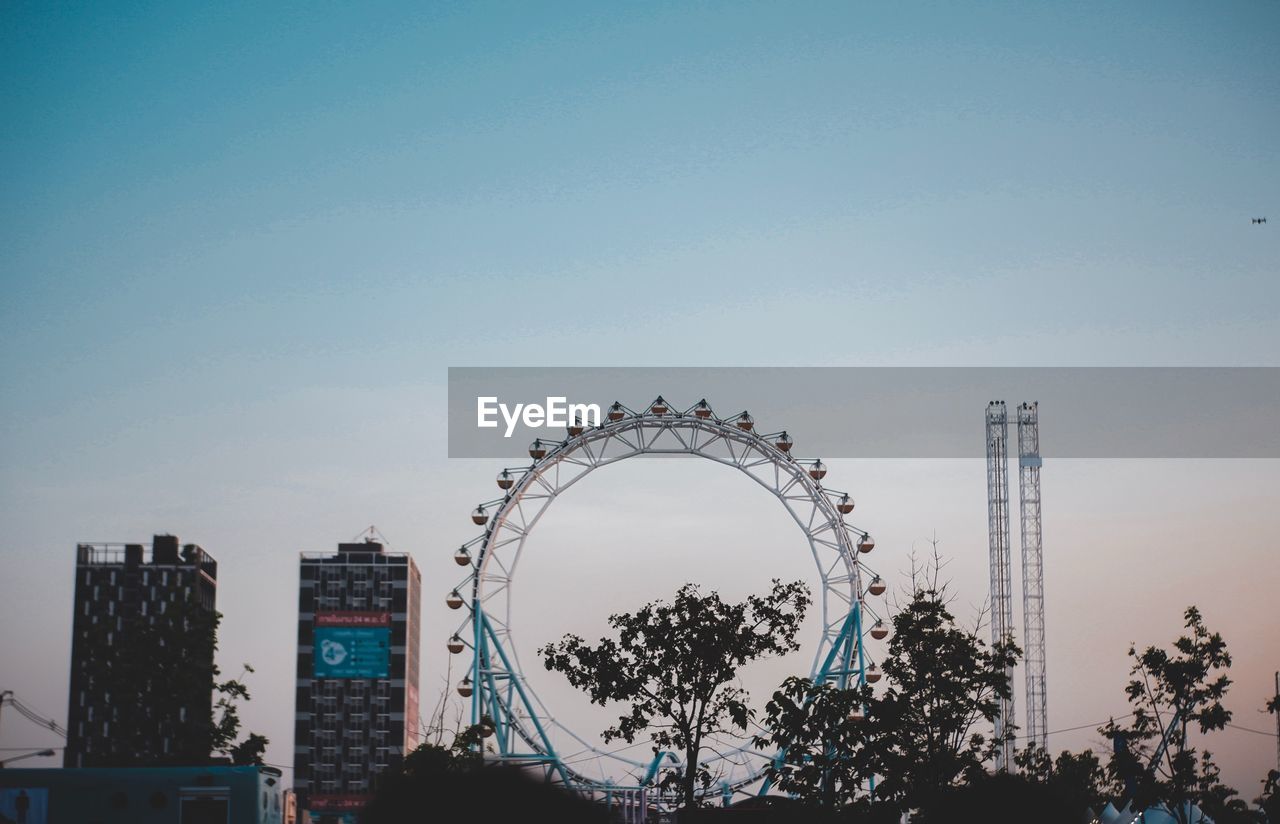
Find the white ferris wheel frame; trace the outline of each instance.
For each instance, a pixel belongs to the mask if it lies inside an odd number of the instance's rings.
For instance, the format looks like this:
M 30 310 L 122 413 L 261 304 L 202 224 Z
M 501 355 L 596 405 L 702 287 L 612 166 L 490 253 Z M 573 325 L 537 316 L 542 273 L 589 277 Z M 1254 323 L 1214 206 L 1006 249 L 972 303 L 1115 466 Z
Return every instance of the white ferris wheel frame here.
M 457 551 L 472 570 L 451 595 L 470 589 L 470 611 L 454 638 L 468 638 L 463 631 L 469 623 L 473 661 L 467 682 L 474 684 L 472 724 L 487 716 L 484 674 L 479 649 L 482 643 L 480 616 L 502 657 L 484 665 L 501 668 L 532 712 L 521 712 L 513 691 L 506 698 L 490 695 L 517 737 L 548 766 L 548 774 L 591 792 L 626 786 L 611 778 L 594 779 L 571 765 L 592 759 L 609 759 L 631 768 L 637 785 L 646 783 L 637 773 L 648 768 L 650 780 L 657 761 L 647 763 L 604 750 L 588 742 L 556 719 L 531 689 L 512 641 L 512 587 L 520 558 L 532 530 L 558 496 L 597 468 L 642 455 L 694 455 L 740 470 L 778 498 L 805 535 L 821 579 L 822 636 L 815 652 L 809 678 L 825 677 L 844 634 L 856 625 L 855 646 L 860 669 L 842 672 L 839 683 L 852 673 L 862 680 L 864 622 L 849 617 L 864 612 L 881 619 L 866 603 L 863 572 L 876 576 L 859 558 L 860 543 L 871 540 L 868 532 L 846 523 L 838 503 L 850 501 L 845 493 L 822 486 L 825 470 L 820 461 L 798 459 L 789 453 L 790 440 L 785 432 L 761 436 L 747 412 L 726 419 L 716 418 L 704 401 L 684 412 L 671 411 L 661 398 L 639 413 L 615 403 L 599 426 L 571 427 L 569 437 L 559 442 L 540 440 L 531 445 L 532 465 L 502 471 L 512 481 L 503 498 L 480 505 L 475 512 L 485 514 L 485 531 Z M 771 756 L 743 744 L 708 760 L 732 763 L 721 783 L 729 791 L 758 782 Z M 556 728 L 583 748 L 570 759 L 548 749 L 547 729 Z M 764 759 L 758 767 L 739 768 L 733 757 L 748 754 Z M 504 757 L 519 761 L 521 755 L 503 752 Z

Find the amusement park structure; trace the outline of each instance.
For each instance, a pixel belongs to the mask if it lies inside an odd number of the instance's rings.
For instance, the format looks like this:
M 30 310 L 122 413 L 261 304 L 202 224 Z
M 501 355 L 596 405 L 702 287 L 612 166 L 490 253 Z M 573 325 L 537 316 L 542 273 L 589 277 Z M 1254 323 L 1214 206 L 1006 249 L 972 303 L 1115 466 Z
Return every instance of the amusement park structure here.
M 496 480 L 503 496 L 479 505 L 470 515 L 483 532 L 454 551 L 455 563 L 466 568 L 466 577 L 446 597 L 448 607 L 465 611 L 465 619 L 447 642 L 450 653 L 473 652 L 470 670 L 456 687 L 460 695 L 470 700 L 472 724 L 478 724 L 494 759 L 541 769 L 547 779 L 620 808 L 627 821 L 644 821 L 646 809 L 662 809 L 667 800 L 653 787 L 660 771 L 680 766 L 680 753 L 658 752 L 649 760 L 631 760 L 618 751 L 601 750 L 559 721 L 535 694 L 522 669 L 512 638 L 511 594 L 519 558 L 535 525 L 557 496 L 599 467 L 640 455 L 687 455 L 705 458 L 741 471 L 776 497 L 800 527 L 821 579 L 818 601 L 823 627 L 813 658 L 810 679 L 840 687 L 878 682 L 881 674 L 864 643 L 867 636 L 878 641 L 888 636 L 888 624 L 866 601 L 885 592 L 886 583 L 860 561 L 876 544 L 868 533 L 844 522 L 855 506 L 849 494 L 823 486 L 828 467 L 820 460 L 794 457 L 792 436 L 783 431 L 762 435 L 746 411 L 722 419 L 704 399 L 681 412 L 660 396 L 637 412 L 615 401 L 594 427 L 572 422 L 563 441 L 535 440 L 528 448 L 531 464 L 501 469 Z M 761 751 L 748 742 L 735 741 L 719 748 L 703 763 L 719 777 L 711 792 L 728 801 L 735 794 L 760 794 L 770 790 L 763 773 L 780 754 Z
M 1039 451 L 1038 403 L 1023 403 L 1017 409 L 1018 460 L 1020 496 L 1021 556 L 1026 716 L 1025 735 L 1029 746 L 1036 746 L 1047 751 L 1047 687 L 1041 520 L 1040 470 L 1042 463 Z M 990 559 L 991 623 L 993 643 L 1013 638 L 1008 466 L 1008 418 L 1004 401 L 991 401 L 986 409 L 986 447 Z M 995 728 L 996 739 L 1004 741 L 997 753 L 997 769 L 1008 769 L 1013 762 L 1014 742 L 1006 733 L 1015 718 L 1013 701 L 1012 697 L 1002 701 Z

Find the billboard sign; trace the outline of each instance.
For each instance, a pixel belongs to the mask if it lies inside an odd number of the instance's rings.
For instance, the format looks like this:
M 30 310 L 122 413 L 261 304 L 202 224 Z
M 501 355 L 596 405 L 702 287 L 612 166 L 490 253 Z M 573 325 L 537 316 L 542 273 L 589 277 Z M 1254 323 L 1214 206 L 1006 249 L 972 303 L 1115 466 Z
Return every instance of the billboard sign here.
M 334 679 L 388 678 L 390 669 L 390 614 L 384 613 L 333 612 L 317 614 L 313 645 L 314 678 Z
M 343 795 L 317 794 L 310 797 L 307 806 L 311 821 L 320 824 L 357 824 L 360 812 L 373 797 L 368 795 Z
M 316 627 L 343 626 L 391 626 L 391 613 L 384 611 L 328 611 L 316 613 L 315 619 Z
M 11 822 L 18 824 L 46 824 L 48 820 L 48 809 L 49 803 L 48 788 L 18 788 L 0 788 L 0 821 Z

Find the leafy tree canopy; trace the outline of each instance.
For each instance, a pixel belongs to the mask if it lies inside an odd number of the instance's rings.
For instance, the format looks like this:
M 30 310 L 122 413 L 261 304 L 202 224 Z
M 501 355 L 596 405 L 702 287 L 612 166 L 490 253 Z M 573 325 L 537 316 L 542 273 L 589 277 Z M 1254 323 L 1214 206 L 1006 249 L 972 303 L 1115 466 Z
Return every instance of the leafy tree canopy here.
M 807 678 L 791 677 L 783 683 L 766 706 L 765 733 L 754 737 L 755 746 L 779 750 L 781 756 L 766 772 L 778 789 L 808 804 L 832 808 L 843 807 L 855 802 L 863 786 L 874 773 L 874 749 L 868 745 L 867 707 L 873 703 L 871 688 L 839 689 L 831 684 L 815 684 Z
M 1010 640 L 990 647 L 978 636 L 979 626 L 961 627 L 947 607 L 945 588 L 917 588 L 908 604 L 893 617 L 894 632 L 882 667 L 888 686 L 868 707 L 869 733 L 875 744 L 877 770 L 883 777 L 876 790 L 878 796 L 896 801 L 903 810 L 923 807 L 962 777 L 979 775 L 994 754 L 996 743 L 980 732 L 997 717 L 1001 700 L 1012 693 L 1007 673 L 1021 653 Z
M 603 638 L 594 647 L 572 633 L 540 650 L 547 670 L 563 673 L 572 685 L 586 692 L 593 703 L 621 702 L 630 706 L 617 722 L 602 733 L 607 742 L 618 738 L 632 743 L 640 733 L 649 732 L 655 751 L 674 750 L 685 756 L 681 771 L 664 776 L 665 785 L 678 785 L 685 807 L 695 805 L 698 787 L 707 788 L 714 778 L 698 759 L 702 750 L 719 733 L 745 732 L 751 716 L 746 690 L 733 684 L 741 666 L 751 661 L 799 649 L 796 635 L 811 598 L 807 587 L 800 581 L 785 584 L 775 579 L 770 593 L 735 603 L 726 602 L 715 591 L 705 594 L 694 584 L 682 585 L 671 602 L 653 601 L 633 613 L 619 613 L 608 619 L 618 638 Z
M 1207 752 L 1201 756 L 1189 743 L 1188 732 L 1193 726 L 1202 733 L 1222 729 L 1232 718 L 1222 701 L 1231 682 L 1225 672 L 1232 662 L 1221 634 L 1209 632 L 1198 609 L 1192 605 L 1184 611 L 1184 627 L 1189 631 L 1174 642 L 1172 652 L 1153 646 L 1140 652 L 1132 645 L 1128 653 L 1133 662 L 1126 692 L 1134 712 L 1125 727 L 1111 722 L 1099 731 L 1115 745 L 1108 769 L 1113 778 L 1125 787 L 1137 809 L 1164 802 L 1179 820 L 1185 819 L 1187 802 L 1222 809 L 1236 792 L 1222 786 L 1216 768 Z M 1160 741 L 1165 740 L 1167 745 L 1161 754 Z

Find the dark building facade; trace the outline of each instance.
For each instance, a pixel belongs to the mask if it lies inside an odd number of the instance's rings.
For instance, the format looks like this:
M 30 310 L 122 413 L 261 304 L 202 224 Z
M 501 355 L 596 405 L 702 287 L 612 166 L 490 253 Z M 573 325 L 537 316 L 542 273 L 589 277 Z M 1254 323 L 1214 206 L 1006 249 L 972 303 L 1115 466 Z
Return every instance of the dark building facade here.
M 396 765 L 419 743 L 418 701 L 420 574 L 410 555 L 386 552 L 381 542 L 340 543 L 337 553 L 302 553 L 300 567 L 294 777 L 300 811 L 310 812 L 313 821 L 340 820 L 344 815 L 351 821 L 372 795 L 376 774 Z
M 208 759 L 207 740 L 191 733 L 211 717 L 213 651 L 212 634 L 185 642 L 196 626 L 208 627 L 216 608 L 217 562 L 195 543 L 180 546 L 177 536 L 156 535 L 149 551 L 143 544 L 78 544 L 76 551 L 73 632 L 65 767 L 80 767 L 198 763 L 193 759 Z

